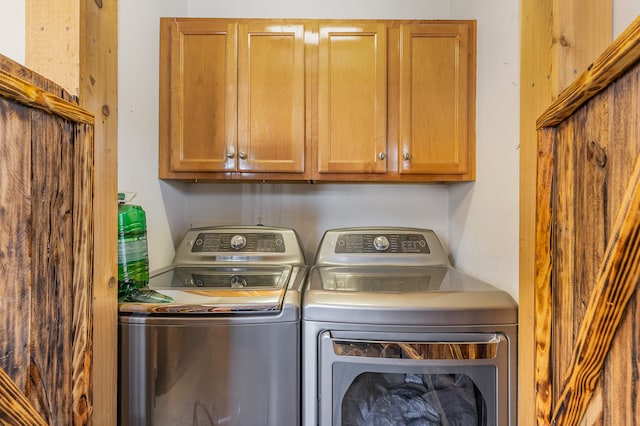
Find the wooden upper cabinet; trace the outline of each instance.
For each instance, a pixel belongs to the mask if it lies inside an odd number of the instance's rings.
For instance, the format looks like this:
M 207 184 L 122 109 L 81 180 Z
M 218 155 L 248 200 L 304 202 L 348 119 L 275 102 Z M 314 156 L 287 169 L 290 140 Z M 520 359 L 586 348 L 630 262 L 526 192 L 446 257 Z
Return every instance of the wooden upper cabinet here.
M 266 24 L 239 24 L 238 84 L 238 170 L 253 172 L 304 172 L 305 146 L 305 68 L 304 25 L 279 25 L 271 23 Z
M 386 139 L 387 107 L 387 48 L 386 27 L 385 23 L 369 23 L 340 21 L 338 25 L 319 25 L 318 77 L 318 173 L 386 173 L 387 144 Z
M 475 20 L 455 23 L 409 23 L 400 25 L 399 80 L 399 128 L 398 169 L 400 174 L 425 174 L 452 175 L 452 179 L 466 180 L 473 179 L 475 174 Z
M 462 181 L 475 179 L 475 64 L 476 22 L 470 21 L 228 19 L 214 18 L 161 18 L 160 51 L 160 178 L 187 180 L 250 179 L 254 180 L 419 181 Z
M 237 31 L 237 25 L 223 22 L 200 20 L 187 20 L 171 19 L 169 23 L 170 33 L 169 45 L 162 48 L 170 51 L 169 105 L 170 110 L 169 123 L 170 171 L 175 172 L 199 172 L 232 171 L 236 168 L 234 156 L 237 138 Z
M 305 64 L 304 25 L 291 24 L 242 22 L 218 19 L 178 18 L 162 18 L 163 28 L 161 35 L 161 156 L 160 177 L 191 179 L 223 178 L 235 173 L 305 173 Z M 168 170 L 162 166 L 168 155 Z M 162 122 L 168 116 L 168 123 Z

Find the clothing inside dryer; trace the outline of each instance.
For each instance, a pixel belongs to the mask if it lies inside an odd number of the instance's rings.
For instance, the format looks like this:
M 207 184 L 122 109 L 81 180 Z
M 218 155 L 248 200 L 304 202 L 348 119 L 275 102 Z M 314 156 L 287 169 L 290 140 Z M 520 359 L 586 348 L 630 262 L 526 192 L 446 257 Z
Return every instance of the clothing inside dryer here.
M 486 402 L 471 378 L 464 374 L 424 374 L 380 373 L 369 372 L 358 375 L 347 391 L 342 401 L 342 426 L 349 426 L 483 426 L 487 426 Z

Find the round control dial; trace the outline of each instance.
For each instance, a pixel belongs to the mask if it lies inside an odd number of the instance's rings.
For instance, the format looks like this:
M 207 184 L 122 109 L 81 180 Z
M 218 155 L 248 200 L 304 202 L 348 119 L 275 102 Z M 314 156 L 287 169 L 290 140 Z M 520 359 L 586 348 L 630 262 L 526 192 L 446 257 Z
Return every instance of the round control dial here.
M 388 238 L 385 236 L 379 236 L 374 239 L 373 244 L 375 249 L 379 251 L 384 251 L 388 249 L 390 244 Z
M 231 288 L 243 288 L 247 286 L 247 282 L 246 281 L 243 277 L 237 276 L 236 277 L 235 275 L 231 277 Z
M 238 250 L 240 250 L 245 247 L 247 242 L 245 237 L 242 235 L 237 234 L 237 235 L 232 236 L 230 240 L 230 245 L 233 249 Z

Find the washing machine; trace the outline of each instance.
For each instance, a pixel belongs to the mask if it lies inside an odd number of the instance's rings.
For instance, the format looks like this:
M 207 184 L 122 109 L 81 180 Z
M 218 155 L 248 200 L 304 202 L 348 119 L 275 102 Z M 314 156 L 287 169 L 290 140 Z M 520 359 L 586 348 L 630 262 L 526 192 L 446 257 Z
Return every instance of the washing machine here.
M 119 425 L 238 425 L 297 426 L 300 422 L 300 342 L 301 292 L 307 270 L 301 242 L 293 229 L 262 226 L 223 226 L 190 229 L 178 247 L 173 264 L 151 274 L 148 291 L 149 303 L 122 303 L 119 307 Z
M 456 425 L 475 426 L 516 425 L 517 304 L 508 293 L 453 267 L 437 235 L 432 230 L 401 227 L 360 227 L 328 230 L 323 236 L 303 293 L 302 316 L 302 332 L 303 426 L 378 425 Z

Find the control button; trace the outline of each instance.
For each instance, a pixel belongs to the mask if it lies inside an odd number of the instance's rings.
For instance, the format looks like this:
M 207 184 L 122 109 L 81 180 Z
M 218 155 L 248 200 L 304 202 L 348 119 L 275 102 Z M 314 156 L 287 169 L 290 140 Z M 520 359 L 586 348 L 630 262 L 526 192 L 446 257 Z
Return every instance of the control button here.
M 379 236 L 374 239 L 373 244 L 375 249 L 379 251 L 384 251 L 388 249 L 390 244 L 388 238 L 384 236 Z
M 230 245 L 233 249 L 238 250 L 239 250 L 245 247 L 247 242 L 245 237 L 242 235 L 237 234 L 237 235 L 232 236 L 230 240 Z
M 231 277 L 231 288 L 243 288 L 247 286 L 247 282 L 246 281 L 243 277 L 235 275 Z

